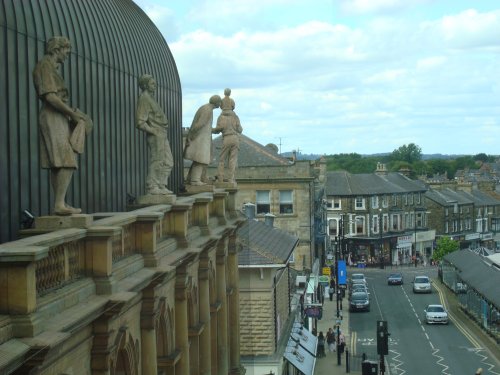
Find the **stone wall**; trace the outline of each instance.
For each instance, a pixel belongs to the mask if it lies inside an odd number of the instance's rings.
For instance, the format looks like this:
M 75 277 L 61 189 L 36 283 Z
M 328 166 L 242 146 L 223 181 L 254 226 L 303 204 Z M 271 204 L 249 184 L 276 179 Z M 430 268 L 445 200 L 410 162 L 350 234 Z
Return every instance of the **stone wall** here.
M 3 321 L 0 331 L 0 352 L 7 353 L 0 365 L 0 373 L 91 374 L 127 373 L 149 375 L 172 373 L 178 374 L 239 373 L 239 342 L 229 336 L 239 335 L 239 301 L 229 298 L 239 293 L 237 250 L 235 243 L 236 229 L 242 220 L 234 210 L 234 189 L 229 192 L 223 190 L 186 197 L 180 197 L 172 204 L 147 207 L 124 213 L 105 213 L 91 217 L 62 219 L 85 223 L 82 228 L 73 228 L 51 231 L 40 222 L 53 218 L 37 218 L 35 229 L 24 231 L 22 240 L 0 245 L 0 313 L 10 318 Z
M 241 339 L 240 344 L 240 352 L 242 356 L 273 355 L 275 348 L 274 308 L 273 294 L 269 291 L 246 293 L 241 292 L 240 297 L 240 335 Z
M 277 284 L 275 290 L 276 295 L 277 327 L 277 334 L 278 338 L 281 338 L 282 334 L 290 313 L 289 309 L 290 303 L 289 280 L 287 269 L 284 269 L 281 274 L 277 281 Z

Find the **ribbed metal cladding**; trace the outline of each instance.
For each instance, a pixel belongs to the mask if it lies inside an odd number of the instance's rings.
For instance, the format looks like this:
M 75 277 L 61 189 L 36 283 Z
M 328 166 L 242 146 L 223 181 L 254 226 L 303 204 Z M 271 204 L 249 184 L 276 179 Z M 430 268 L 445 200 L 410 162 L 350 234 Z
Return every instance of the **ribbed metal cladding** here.
M 40 105 L 32 80 L 32 69 L 45 52 L 45 43 L 52 36 L 60 35 L 68 37 L 72 44 L 71 56 L 64 63 L 61 71 L 70 93 L 70 106 L 79 108 L 93 118 L 94 130 L 87 139 L 85 151 L 79 158 L 79 168 L 75 173 L 67 195 L 68 202 L 88 213 L 125 210 L 128 193 L 137 196 L 144 194 L 147 169 L 147 146 L 145 135 L 135 127 L 136 104 L 140 93 L 138 78 L 145 73 L 151 74 L 156 78 L 158 87 L 156 96 L 170 123 L 169 137 L 175 164 L 169 183 L 170 190 L 178 192 L 182 182 L 182 105 L 180 80 L 175 62 L 166 42 L 156 27 L 141 9 L 130 0 L 2 0 L 0 4 L 0 146 L 0 243 L 15 239 L 20 228 L 21 212 L 26 209 L 37 216 L 50 214 L 53 204 L 53 194 L 50 187 L 48 171 L 40 168 L 39 151 L 38 114 Z

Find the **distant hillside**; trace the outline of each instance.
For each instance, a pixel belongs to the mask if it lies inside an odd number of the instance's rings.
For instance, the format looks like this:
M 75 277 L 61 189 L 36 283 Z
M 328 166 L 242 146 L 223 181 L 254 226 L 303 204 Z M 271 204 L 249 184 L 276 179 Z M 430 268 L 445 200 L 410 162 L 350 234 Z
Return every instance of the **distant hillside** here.
M 422 160 L 453 160 L 459 157 L 465 156 L 466 155 L 454 154 L 449 154 L 451 155 L 443 154 L 422 154 Z M 320 154 L 303 154 L 299 152 L 296 156 L 298 160 L 315 160 L 319 159 L 322 155 Z M 362 157 L 370 158 L 373 157 L 386 157 L 392 154 L 389 152 L 387 153 L 365 154 L 361 154 Z M 290 158 L 293 156 L 293 152 L 284 152 L 280 155 L 283 157 Z

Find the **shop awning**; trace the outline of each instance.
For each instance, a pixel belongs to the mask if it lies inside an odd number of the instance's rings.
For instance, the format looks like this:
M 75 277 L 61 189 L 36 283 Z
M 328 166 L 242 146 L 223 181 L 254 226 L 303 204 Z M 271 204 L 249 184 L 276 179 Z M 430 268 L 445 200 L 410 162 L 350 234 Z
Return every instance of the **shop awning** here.
M 318 341 L 317 337 L 313 335 L 310 331 L 304 328 L 303 325 L 297 322 L 292 328 L 291 337 L 292 339 L 308 351 L 311 355 L 315 355 L 317 347 L 317 341 Z
M 286 348 L 283 357 L 299 371 L 305 375 L 313 375 L 314 371 L 316 358 L 312 355 L 291 337 L 290 338 Z

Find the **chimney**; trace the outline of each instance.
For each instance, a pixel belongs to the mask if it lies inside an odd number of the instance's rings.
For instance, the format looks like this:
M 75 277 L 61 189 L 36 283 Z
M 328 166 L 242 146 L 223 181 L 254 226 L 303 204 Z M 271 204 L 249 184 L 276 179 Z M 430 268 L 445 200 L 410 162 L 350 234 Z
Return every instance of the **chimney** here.
M 266 214 L 265 215 L 265 224 L 270 227 L 273 227 L 275 216 L 275 215 L 268 213 Z
M 253 203 L 247 203 L 245 204 L 244 205 L 244 213 L 248 220 L 249 219 L 255 219 L 255 215 L 256 207 Z
M 377 165 L 375 173 L 376 175 L 380 175 L 384 176 L 387 175 L 387 169 L 385 164 L 378 162 L 377 161 Z

